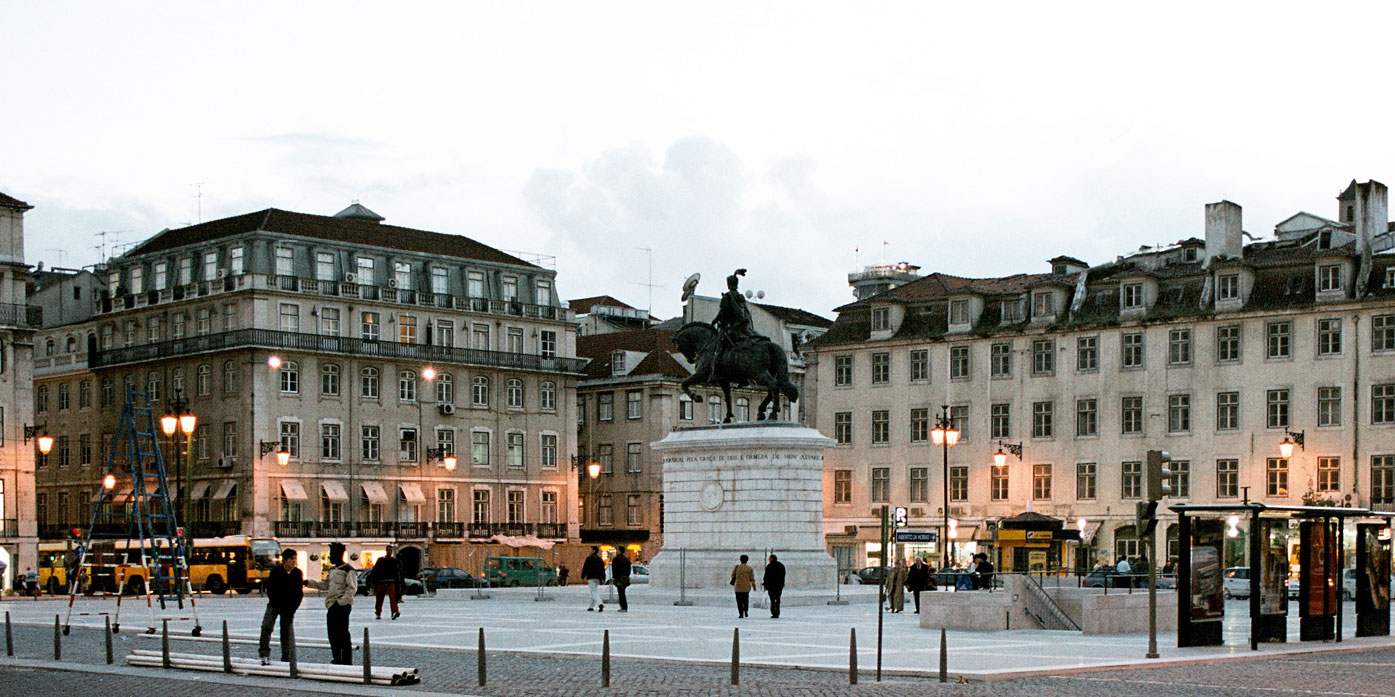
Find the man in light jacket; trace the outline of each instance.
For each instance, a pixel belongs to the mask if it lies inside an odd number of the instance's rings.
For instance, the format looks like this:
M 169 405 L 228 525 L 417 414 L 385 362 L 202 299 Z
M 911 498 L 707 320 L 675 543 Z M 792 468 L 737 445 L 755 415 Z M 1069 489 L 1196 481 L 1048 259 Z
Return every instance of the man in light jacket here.
M 330 545 L 330 561 L 334 565 L 327 577 L 325 603 L 327 610 L 327 632 L 332 654 L 332 664 L 352 665 L 352 645 L 349 629 L 349 618 L 357 585 L 357 581 L 354 567 L 344 562 L 345 547 L 340 543 L 335 542 Z

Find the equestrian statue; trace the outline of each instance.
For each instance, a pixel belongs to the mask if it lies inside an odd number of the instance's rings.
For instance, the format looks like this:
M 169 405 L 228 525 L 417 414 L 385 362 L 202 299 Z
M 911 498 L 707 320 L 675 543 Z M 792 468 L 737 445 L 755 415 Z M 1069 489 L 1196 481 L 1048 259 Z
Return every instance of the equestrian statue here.
M 732 387 L 763 386 L 768 393 L 757 409 L 757 420 L 776 419 L 780 413 L 780 398 L 782 394 L 791 402 L 798 401 L 798 390 L 790 380 L 786 353 L 779 344 L 755 332 L 747 302 L 738 289 L 739 278 L 747 273 L 743 267 L 727 278 L 728 291 L 722 295 L 717 315 L 712 323 L 687 322 L 674 334 L 673 341 L 685 358 L 696 366 L 693 374 L 682 382 L 682 390 L 694 403 L 701 404 L 702 400 L 690 390 L 693 385 L 721 387 L 725 399 L 726 411 L 724 424 L 734 421 Z M 694 274 L 684 286 L 683 302 L 687 301 L 696 287 L 698 275 Z

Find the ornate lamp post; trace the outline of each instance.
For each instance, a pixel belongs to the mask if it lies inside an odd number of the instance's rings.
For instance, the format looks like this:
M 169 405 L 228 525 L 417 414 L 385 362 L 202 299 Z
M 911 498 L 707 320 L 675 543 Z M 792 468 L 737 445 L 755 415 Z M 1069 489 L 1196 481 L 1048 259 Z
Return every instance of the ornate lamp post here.
M 160 419 L 161 429 L 166 436 L 170 437 L 175 459 L 179 457 L 176 433 L 183 433 L 185 437 L 186 455 L 177 480 L 178 497 L 183 501 L 182 521 L 185 532 L 185 550 L 186 556 L 191 553 L 192 531 L 191 508 L 191 498 L 188 490 L 191 483 L 193 454 L 192 437 L 197 426 L 197 416 L 188 410 L 189 404 L 183 399 L 181 391 L 176 390 L 174 399 L 168 412 Z
M 588 517 L 594 515 L 594 499 L 593 492 L 594 482 L 598 477 L 601 471 L 601 466 L 599 462 L 592 461 L 587 466 L 588 482 L 587 513 Z M 581 523 L 585 526 L 585 519 Z
M 953 565 L 953 549 L 949 542 L 948 535 L 948 521 L 950 516 L 949 499 L 948 449 L 957 445 L 961 433 L 954 428 L 949 417 L 948 405 L 943 405 L 941 414 L 937 418 L 935 425 L 931 432 L 931 436 L 933 444 L 942 448 L 943 460 L 943 509 L 944 517 L 941 528 L 940 539 L 943 546 L 942 561 L 946 566 Z
M 1301 450 L 1305 449 L 1304 445 L 1305 441 L 1305 431 L 1294 432 L 1286 430 L 1284 439 L 1279 445 L 1279 449 L 1281 457 L 1286 460 L 1290 459 L 1295 444 Z

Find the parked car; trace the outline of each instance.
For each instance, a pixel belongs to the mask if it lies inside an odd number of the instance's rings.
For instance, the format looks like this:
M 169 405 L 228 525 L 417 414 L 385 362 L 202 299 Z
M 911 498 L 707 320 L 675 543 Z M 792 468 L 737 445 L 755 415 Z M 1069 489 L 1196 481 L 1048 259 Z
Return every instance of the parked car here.
M 368 596 L 373 594 L 374 590 L 374 586 L 370 581 L 371 569 L 366 569 L 361 572 L 358 578 L 356 595 Z M 425 589 L 424 584 L 415 578 L 404 578 L 404 582 L 403 595 L 420 595 L 424 593 Z
M 881 583 L 881 577 L 882 567 L 871 566 L 873 567 L 865 567 L 857 571 L 856 574 L 861 584 L 868 585 L 875 585 Z
M 558 586 L 558 577 L 554 569 L 546 564 L 543 559 L 536 557 L 512 557 L 496 556 L 487 558 L 485 564 L 485 579 L 491 587 L 516 586 L 532 587 L 538 585 L 541 577 L 541 583 L 550 586 Z
M 1089 588 L 1129 588 L 1131 575 L 1121 574 L 1113 567 L 1107 567 L 1094 568 L 1081 580 L 1081 586 Z M 1140 587 L 1144 584 L 1137 582 Z
M 485 583 L 484 579 L 472 575 L 463 569 L 455 567 L 434 567 L 423 569 L 416 577 L 429 587 L 440 588 L 472 588 L 483 587 Z
M 1250 567 L 1228 567 L 1223 573 L 1223 592 L 1226 598 L 1248 598 L 1250 594 Z
M 646 565 L 632 564 L 631 568 L 630 581 L 630 585 L 641 584 L 646 584 L 650 583 L 650 578 L 649 569 Z M 607 565 L 605 576 L 605 584 L 612 584 L 612 576 L 611 567 Z
M 1353 568 L 1348 568 L 1343 571 L 1342 578 L 1342 595 L 1345 600 L 1354 600 L 1356 596 L 1356 590 L 1357 570 Z M 1392 575 L 1390 582 L 1392 594 L 1387 597 L 1395 597 L 1395 575 Z

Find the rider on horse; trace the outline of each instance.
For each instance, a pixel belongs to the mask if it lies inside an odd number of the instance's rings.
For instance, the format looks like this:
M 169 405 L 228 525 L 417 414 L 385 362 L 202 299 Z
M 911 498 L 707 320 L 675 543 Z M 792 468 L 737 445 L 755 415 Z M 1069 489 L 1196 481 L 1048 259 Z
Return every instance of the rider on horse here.
M 721 298 L 718 314 L 711 324 L 719 332 L 720 340 L 701 356 L 695 370 L 695 374 L 702 376 L 701 383 L 716 383 L 716 366 L 721 355 L 729 349 L 746 341 L 765 338 L 755 332 L 746 300 L 738 290 L 739 277 L 746 275 L 746 269 L 740 268 L 727 278 L 728 291 Z

